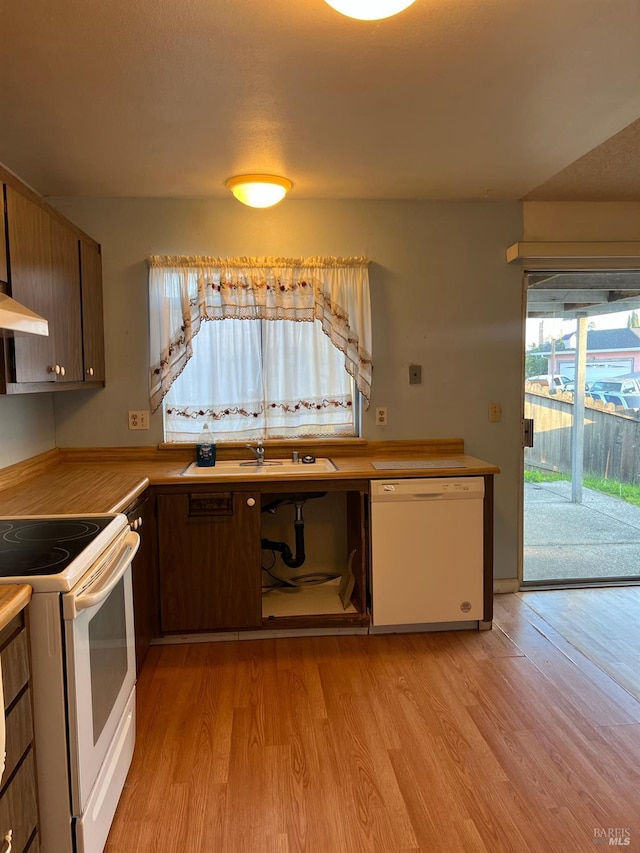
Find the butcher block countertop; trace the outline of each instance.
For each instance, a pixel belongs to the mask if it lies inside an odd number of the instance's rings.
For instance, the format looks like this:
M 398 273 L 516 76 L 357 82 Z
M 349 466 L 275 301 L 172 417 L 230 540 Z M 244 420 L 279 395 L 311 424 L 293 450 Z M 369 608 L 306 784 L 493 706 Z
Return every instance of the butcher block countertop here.
M 0 585 L 0 631 L 5 628 L 10 621 L 27 606 L 31 598 L 32 590 L 31 586 L 23 584 Z
M 363 480 L 406 477 L 494 475 L 500 472 L 497 466 L 465 454 L 462 439 L 417 441 L 369 442 L 362 440 L 326 443 L 314 441 L 283 445 L 265 443 L 265 459 L 291 459 L 291 449 L 297 449 L 301 457 L 308 453 L 321 457 L 329 457 L 337 467 L 336 471 L 312 474 L 308 467 L 300 464 L 300 473 L 260 475 L 248 468 L 239 476 L 216 476 L 214 468 L 210 476 L 187 477 L 182 475 L 195 456 L 192 448 L 160 447 L 135 448 L 57 449 L 0 470 L 0 516 L 39 514 L 72 514 L 122 511 L 150 485 L 184 485 L 235 484 L 247 482 L 267 482 L 342 480 Z M 250 452 L 242 445 L 218 448 L 218 459 L 251 459 Z M 427 468 L 415 467 L 427 463 Z

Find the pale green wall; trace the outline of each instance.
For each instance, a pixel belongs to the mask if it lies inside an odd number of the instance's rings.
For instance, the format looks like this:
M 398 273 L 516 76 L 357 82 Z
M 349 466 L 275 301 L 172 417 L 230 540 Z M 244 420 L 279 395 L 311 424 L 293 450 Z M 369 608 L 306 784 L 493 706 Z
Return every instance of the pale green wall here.
M 365 414 L 364 433 L 370 439 L 462 437 L 469 453 L 500 465 L 502 472 L 496 479 L 496 577 L 516 577 L 520 492 L 520 448 L 522 331 L 520 270 L 505 264 L 505 248 L 522 236 L 521 206 L 516 203 L 463 203 L 288 200 L 270 211 L 254 211 L 230 200 L 96 199 L 53 199 L 54 205 L 103 245 L 107 375 L 105 391 L 55 395 L 56 439 L 59 446 L 154 445 L 162 440 L 161 415 L 152 416 L 150 432 L 128 432 L 127 410 L 147 408 L 147 271 L 144 259 L 150 254 L 269 255 L 368 255 L 373 261 L 370 270 L 373 322 L 374 373 L 371 410 Z M 491 425 L 486 417 L 489 400 L 503 403 L 503 422 Z M 423 364 L 423 385 L 408 385 L 408 364 Z M 390 425 L 377 428 L 373 422 L 373 408 L 387 405 Z
M 270 211 L 252 211 L 232 201 L 79 199 L 55 199 L 52 203 L 103 244 L 107 375 L 105 391 L 0 397 L 0 468 L 56 446 L 150 445 L 162 440 L 160 416 L 153 417 L 151 432 L 128 432 L 126 411 L 147 408 L 147 276 L 144 258 L 151 254 L 272 255 L 369 255 L 373 261 L 371 270 L 375 370 L 371 413 L 365 415 L 364 434 L 371 439 L 462 437 L 469 453 L 499 464 L 503 472 L 496 478 L 495 547 L 496 578 L 514 578 L 517 572 L 521 510 L 521 451 L 520 446 L 522 333 L 520 268 L 505 265 L 505 248 L 518 240 L 637 240 L 640 205 L 597 204 L 384 202 L 368 201 L 289 201 Z M 492 400 L 503 403 L 503 422 L 494 425 L 487 422 L 487 403 Z M 408 386 L 407 369 L 409 363 L 423 364 L 423 386 Z M 389 407 L 389 425 L 383 429 L 373 424 L 373 410 L 378 404 Z
M 55 426 L 52 394 L 4 396 L 0 395 L 0 469 L 51 449 L 55 446 Z

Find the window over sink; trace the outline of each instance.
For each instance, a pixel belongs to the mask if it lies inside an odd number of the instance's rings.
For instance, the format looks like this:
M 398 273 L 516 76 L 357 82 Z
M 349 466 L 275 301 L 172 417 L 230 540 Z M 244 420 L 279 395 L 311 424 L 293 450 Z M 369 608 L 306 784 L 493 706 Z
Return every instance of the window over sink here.
M 163 407 L 166 442 L 195 442 L 206 422 L 216 441 L 311 437 L 357 436 L 359 402 L 369 405 L 371 376 L 371 347 L 368 260 L 360 258 L 260 259 L 169 258 L 155 256 L 149 259 L 150 327 L 150 395 L 152 410 Z

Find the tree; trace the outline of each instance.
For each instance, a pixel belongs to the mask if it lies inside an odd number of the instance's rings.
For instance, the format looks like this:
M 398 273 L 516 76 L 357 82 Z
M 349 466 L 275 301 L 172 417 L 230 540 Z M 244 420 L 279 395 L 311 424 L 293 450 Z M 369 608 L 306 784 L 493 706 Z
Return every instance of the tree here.
M 628 318 L 627 323 L 627 328 L 640 328 L 640 318 L 637 311 L 633 310 Z
M 525 365 L 525 378 L 532 376 L 543 375 L 548 373 L 548 358 L 545 356 L 532 353 L 526 354 Z

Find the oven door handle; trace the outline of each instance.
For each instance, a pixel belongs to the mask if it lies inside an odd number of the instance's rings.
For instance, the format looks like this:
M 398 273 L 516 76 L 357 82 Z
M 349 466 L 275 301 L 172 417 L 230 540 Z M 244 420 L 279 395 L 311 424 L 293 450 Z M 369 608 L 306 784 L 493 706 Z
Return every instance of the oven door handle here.
M 106 598 L 124 574 L 131 563 L 140 543 L 140 537 L 136 532 L 130 531 L 124 536 L 122 548 L 111 561 L 116 565 L 112 570 L 102 574 L 96 582 L 90 585 L 81 593 L 73 598 L 73 603 L 76 613 L 93 607 L 97 605 Z

